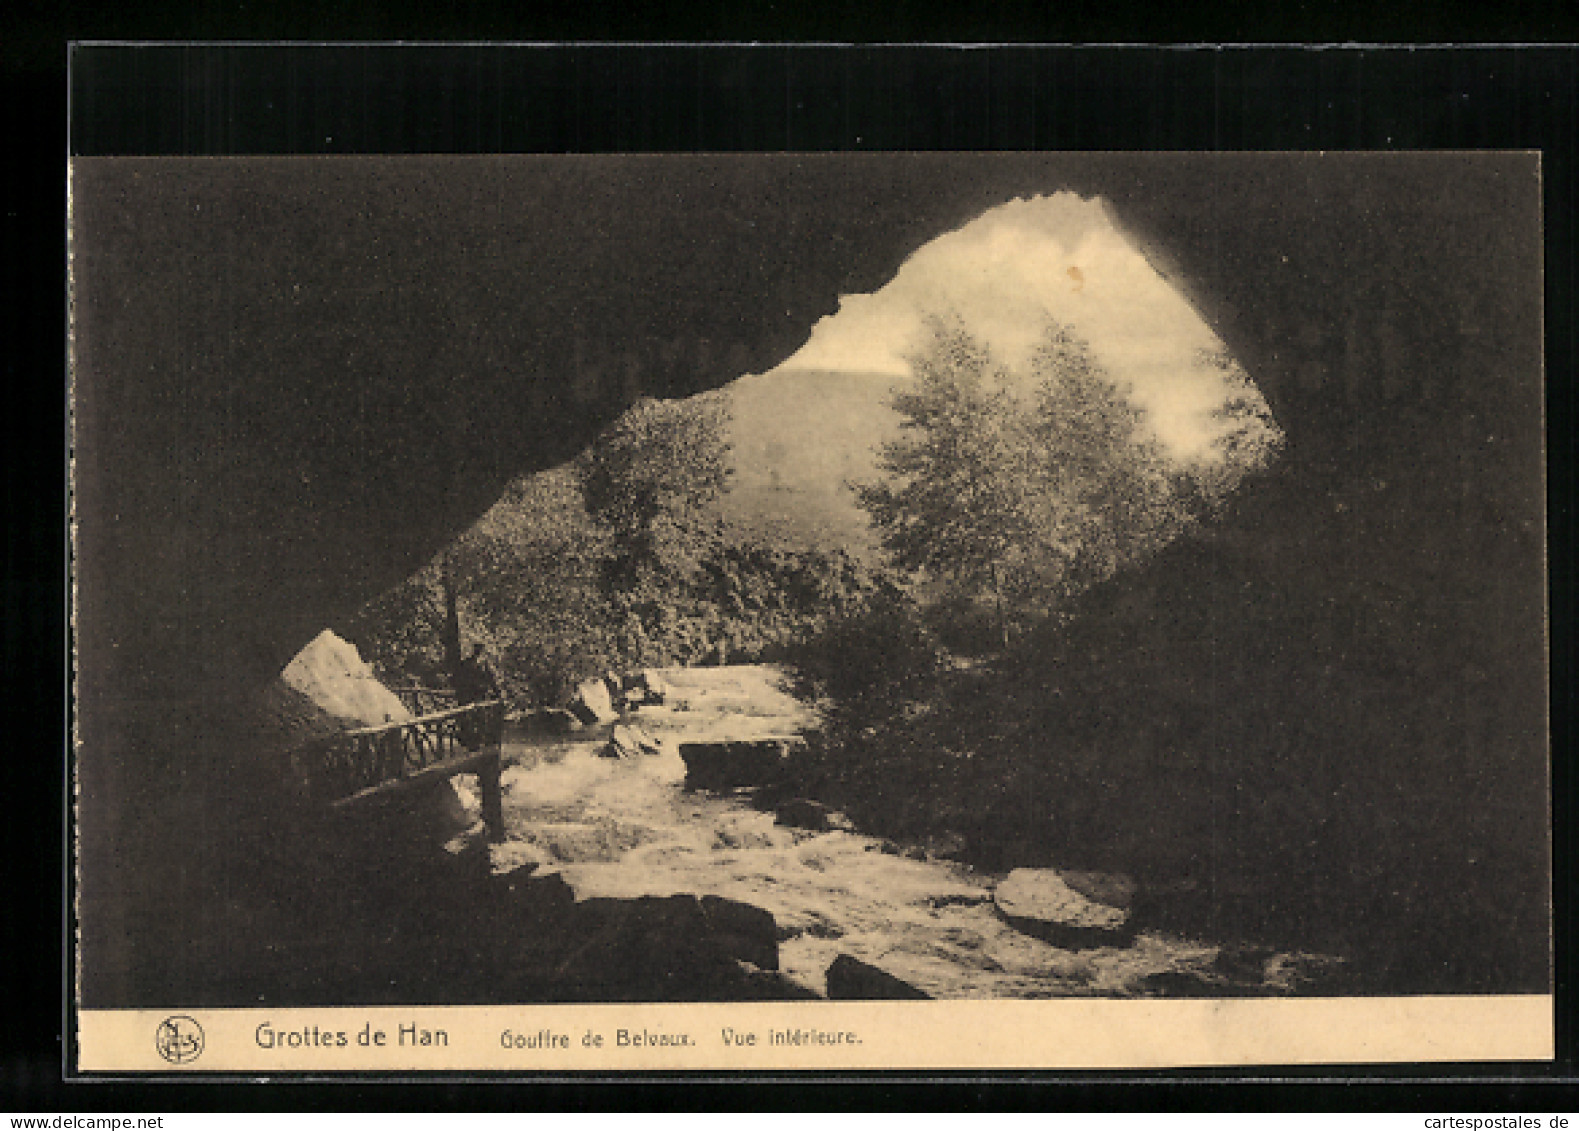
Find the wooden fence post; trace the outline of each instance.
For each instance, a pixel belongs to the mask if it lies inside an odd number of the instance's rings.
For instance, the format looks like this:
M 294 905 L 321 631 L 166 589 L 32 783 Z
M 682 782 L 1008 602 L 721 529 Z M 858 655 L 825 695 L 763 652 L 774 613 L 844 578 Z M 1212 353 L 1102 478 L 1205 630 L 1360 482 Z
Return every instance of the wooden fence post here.
M 505 836 L 502 808 L 502 761 L 500 751 L 496 748 L 478 769 L 478 779 L 481 798 L 482 815 L 492 841 L 497 842 L 504 840 Z

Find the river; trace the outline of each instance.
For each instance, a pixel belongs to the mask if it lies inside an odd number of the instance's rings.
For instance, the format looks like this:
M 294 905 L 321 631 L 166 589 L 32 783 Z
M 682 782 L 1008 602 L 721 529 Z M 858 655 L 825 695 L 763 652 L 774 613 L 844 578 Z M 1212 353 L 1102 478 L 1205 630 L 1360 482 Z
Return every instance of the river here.
M 506 839 L 490 848 L 495 873 L 530 867 L 536 877 L 558 873 L 579 899 L 713 893 L 770 911 L 778 926 L 782 975 L 818 994 L 826 993 L 825 971 L 841 953 L 872 964 L 935 998 L 1040 998 L 1078 996 L 1157 996 L 1172 993 L 1287 993 L 1309 988 L 1336 960 L 1311 954 L 1258 952 L 1248 964 L 1214 943 L 1141 930 L 1130 945 L 1065 950 L 1019 932 L 999 916 L 992 897 L 997 876 L 852 831 L 817 831 L 777 824 L 774 815 L 752 807 L 748 791 L 720 794 L 686 790 L 680 742 L 750 739 L 802 731 L 816 724 L 816 714 L 790 694 L 784 673 L 768 665 L 661 670 L 670 692 L 661 706 L 642 707 L 631 719 L 658 741 L 659 753 L 623 758 L 604 757 L 608 727 L 592 728 L 564 738 L 506 744 L 503 780 Z

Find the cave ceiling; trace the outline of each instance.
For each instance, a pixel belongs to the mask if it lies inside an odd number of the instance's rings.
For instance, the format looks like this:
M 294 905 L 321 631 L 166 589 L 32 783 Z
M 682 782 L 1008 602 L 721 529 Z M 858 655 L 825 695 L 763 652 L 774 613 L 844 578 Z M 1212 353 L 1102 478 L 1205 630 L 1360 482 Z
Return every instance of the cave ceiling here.
M 876 291 L 918 247 L 1006 200 L 1063 190 L 1102 196 L 1151 262 L 1189 296 L 1265 393 L 1297 459 L 1334 469 L 1364 451 L 1372 466 L 1429 425 L 1432 403 L 1505 432 L 1513 452 L 1539 451 L 1538 416 L 1473 377 L 1492 365 L 1539 366 L 1538 242 L 1497 237 L 1537 220 L 1532 164 L 1513 155 L 1403 155 L 1367 160 L 1301 155 L 884 155 L 746 157 L 83 159 L 72 166 L 78 660 L 85 699 L 194 698 L 254 683 L 276 672 L 307 639 L 420 566 L 493 502 L 511 477 L 566 461 L 638 395 L 684 396 L 781 363 L 845 295 Z M 1489 493 L 1506 466 L 1483 470 Z

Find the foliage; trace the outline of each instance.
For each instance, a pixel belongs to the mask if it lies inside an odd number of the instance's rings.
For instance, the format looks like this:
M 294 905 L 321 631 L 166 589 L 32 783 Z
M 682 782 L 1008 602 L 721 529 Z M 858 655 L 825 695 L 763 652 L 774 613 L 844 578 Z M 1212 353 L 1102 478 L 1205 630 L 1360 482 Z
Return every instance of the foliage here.
M 722 539 L 708 505 L 725 482 L 727 449 L 722 437 L 723 407 L 706 397 L 682 403 L 643 402 L 620 420 L 575 464 L 518 480 L 489 512 L 422 571 L 363 610 L 346 632 L 381 671 L 398 682 L 442 680 L 443 576 L 447 568 L 456 588 L 464 645 L 481 645 L 514 699 L 541 704 L 563 703 L 579 680 L 599 671 L 657 665 L 715 663 L 790 656 L 797 640 L 861 609 L 883 583 L 848 553 L 808 550 L 751 537 Z
M 1177 486 L 1186 506 L 1198 517 L 1220 518 L 1230 497 L 1246 476 L 1266 469 L 1282 451 L 1284 436 L 1273 420 L 1267 404 L 1244 371 L 1225 349 L 1202 351 L 1200 363 L 1217 371 L 1230 391 L 1224 402 L 1210 413 L 1219 428 L 1206 458 L 1198 461 L 1177 477 Z
M 890 580 L 880 579 L 861 602 L 849 604 L 799 636 L 783 655 L 799 676 L 801 692 L 810 699 L 822 702 L 826 710 L 868 720 L 883 715 L 916 695 L 924 695 L 944 662 L 944 653 L 913 598 Z
M 607 554 L 607 536 L 585 516 L 576 477 L 568 468 L 560 468 L 516 480 L 492 509 L 422 570 L 362 610 L 345 632 L 382 674 L 396 682 L 443 682 L 443 576 L 447 568 L 456 588 L 464 646 L 480 646 L 500 673 L 511 697 L 541 703 L 561 701 L 583 665 L 595 665 L 607 658 L 610 632 L 599 583 L 601 565 Z
M 971 592 L 989 586 L 1001 593 L 998 576 L 1012 550 L 1030 545 L 1039 529 L 1034 475 L 1026 465 L 1032 448 L 1029 422 L 1019 409 L 1009 374 L 995 363 L 989 352 L 963 329 L 932 322 L 933 348 L 911 360 L 917 387 L 894 394 L 894 406 L 902 415 L 907 436 L 884 446 L 879 463 L 889 478 L 875 484 L 853 484 L 858 501 L 871 517 L 890 556 L 899 569 L 939 576 Z
M 1052 537 L 1054 572 L 1048 575 L 1042 560 L 1034 558 L 1028 569 L 1037 590 L 1073 594 L 1149 557 L 1191 525 L 1191 515 L 1180 505 L 1170 464 L 1141 411 L 1092 356 L 1089 347 L 1062 327 L 1052 326 L 1032 365 L 1038 396 L 1033 434 L 1042 488 L 1052 496 L 1058 522 Z
M 613 551 L 608 559 L 608 588 L 613 592 L 638 585 L 646 576 L 691 572 L 712 538 L 712 524 L 706 519 L 707 507 L 723 489 L 728 479 L 727 400 L 715 394 L 674 401 L 642 400 L 625 413 L 588 448 L 575 464 L 586 511 L 611 536 Z
M 944 602 L 992 601 L 1007 641 L 1007 620 L 1037 621 L 1081 591 L 1150 556 L 1198 522 L 1211 503 L 1226 496 L 1246 467 L 1269 460 L 1276 434 L 1247 380 L 1242 394 L 1218 411 L 1225 424 L 1214 452 L 1197 466 L 1175 468 L 1127 392 L 1068 328 L 1050 322 L 1025 375 L 1009 370 L 963 327 L 933 318 L 930 343 L 911 359 L 915 386 L 894 396 L 905 434 L 882 449 L 883 480 L 853 486 L 896 567 L 944 587 Z
M 782 657 L 794 651 L 796 641 L 864 604 L 878 584 L 865 568 L 847 554 L 795 549 L 754 540 L 710 546 L 689 577 L 653 576 L 610 597 L 618 625 L 615 651 L 630 665 L 722 663 Z

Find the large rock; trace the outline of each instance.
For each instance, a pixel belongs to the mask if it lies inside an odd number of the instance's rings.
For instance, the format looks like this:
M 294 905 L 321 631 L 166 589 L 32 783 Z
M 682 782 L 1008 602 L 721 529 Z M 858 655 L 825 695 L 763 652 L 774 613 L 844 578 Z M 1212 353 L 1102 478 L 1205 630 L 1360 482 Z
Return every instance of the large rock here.
M 1132 877 L 1119 873 L 1059 869 L 1057 874 L 1070 889 L 1092 901 L 1118 909 L 1129 910 L 1133 908 L 1138 886 Z
M 764 909 L 720 896 L 708 894 L 700 897 L 702 916 L 707 932 L 717 945 L 732 956 L 765 971 L 776 971 L 779 967 L 777 923 L 773 915 Z
M 668 686 L 659 673 L 652 669 L 646 669 L 627 677 L 623 682 L 622 690 L 627 706 L 634 707 L 664 705 L 668 692 Z
M 390 689 L 381 683 L 353 645 L 327 629 L 295 656 L 282 673 L 271 702 L 283 705 L 293 702 L 340 730 L 410 721 L 413 715 Z M 364 811 L 345 818 L 365 830 L 361 835 L 439 843 L 471 827 L 475 819 L 464 785 L 456 779 L 444 779 L 420 789 L 364 807 Z M 295 776 L 307 781 L 317 772 L 314 746 L 304 743 L 291 748 Z M 321 725 L 292 726 L 292 730 L 321 742 L 332 735 Z
M 595 898 L 575 903 L 563 923 L 565 938 L 545 940 L 550 950 L 569 951 L 553 957 L 554 997 L 581 1000 L 717 1000 L 759 995 L 748 988 L 755 978 L 778 971 L 777 923 L 768 911 L 717 896 L 676 895 L 630 899 Z
M 661 753 L 661 748 L 656 740 L 645 730 L 638 726 L 621 724 L 614 727 L 609 742 L 602 751 L 604 757 L 619 758 L 631 758 L 643 755 L 656 755 Z
M 571 713 L 584 725 L 608 724 L 620 717 L 611 697 L 607 683 L 603 678 L 594 678 L 580 684 L 569 706 Z
M 1123 876 L 1026 868 L 1013 870 L 993 891 L 996 910 L 1010 925 L 1023 932 L 1065 949 L 1126 945 L 1134 939 L 1135 927 L 1130 907 L 1135 894 L 1134 882 Z
M 409 711 L 396 695 L 379 681 L 371 668 L 361 657 L 356 647 L 329 630 L 324 630 L 294 657 L 280 675 L 285 684 L 308 698 L 318 707 L 349 727 L 374 726 L 393 721 L 402 722 L 412 718 Z
M 1234 980 L 1260 983 L 1266 980 L 1268 963 L 1276 953 L 1269 947 L 1254 945 L 1230 945 L 1222 947 L 1212 962 L 1212 972 Z
M 930 995 L 879 968 L 841 953 L 829 967 L 826 973 L 827 997 L 833 1000 L 907 1000 L 930 999 Z
M 678 751 L 686 765 L 686 788 L 718 791 L 741 786 L 759 785 L 772 780 L 780 773 L 783 763 L 793 748 L 804 743 L 803 739 L 794 736 L 747 740 L 681 743 Z
M 311 697 L 280 679 L 274 679 L 255 696 L 244 701 L 235 716 L 237 723 L 245 728 L 247 739 L 256 744 L 257 749 L 276 758 L 284 757 L 297 758 L 313 748 L 344 733 L 347 724 L 345 720 L 326 711 Z
M 841 813 L 813 799 L 796 797 L 782 801 L 774 806 L 775 823 L 822 832 L 835 830 L 854 831 L 852 823 Z

